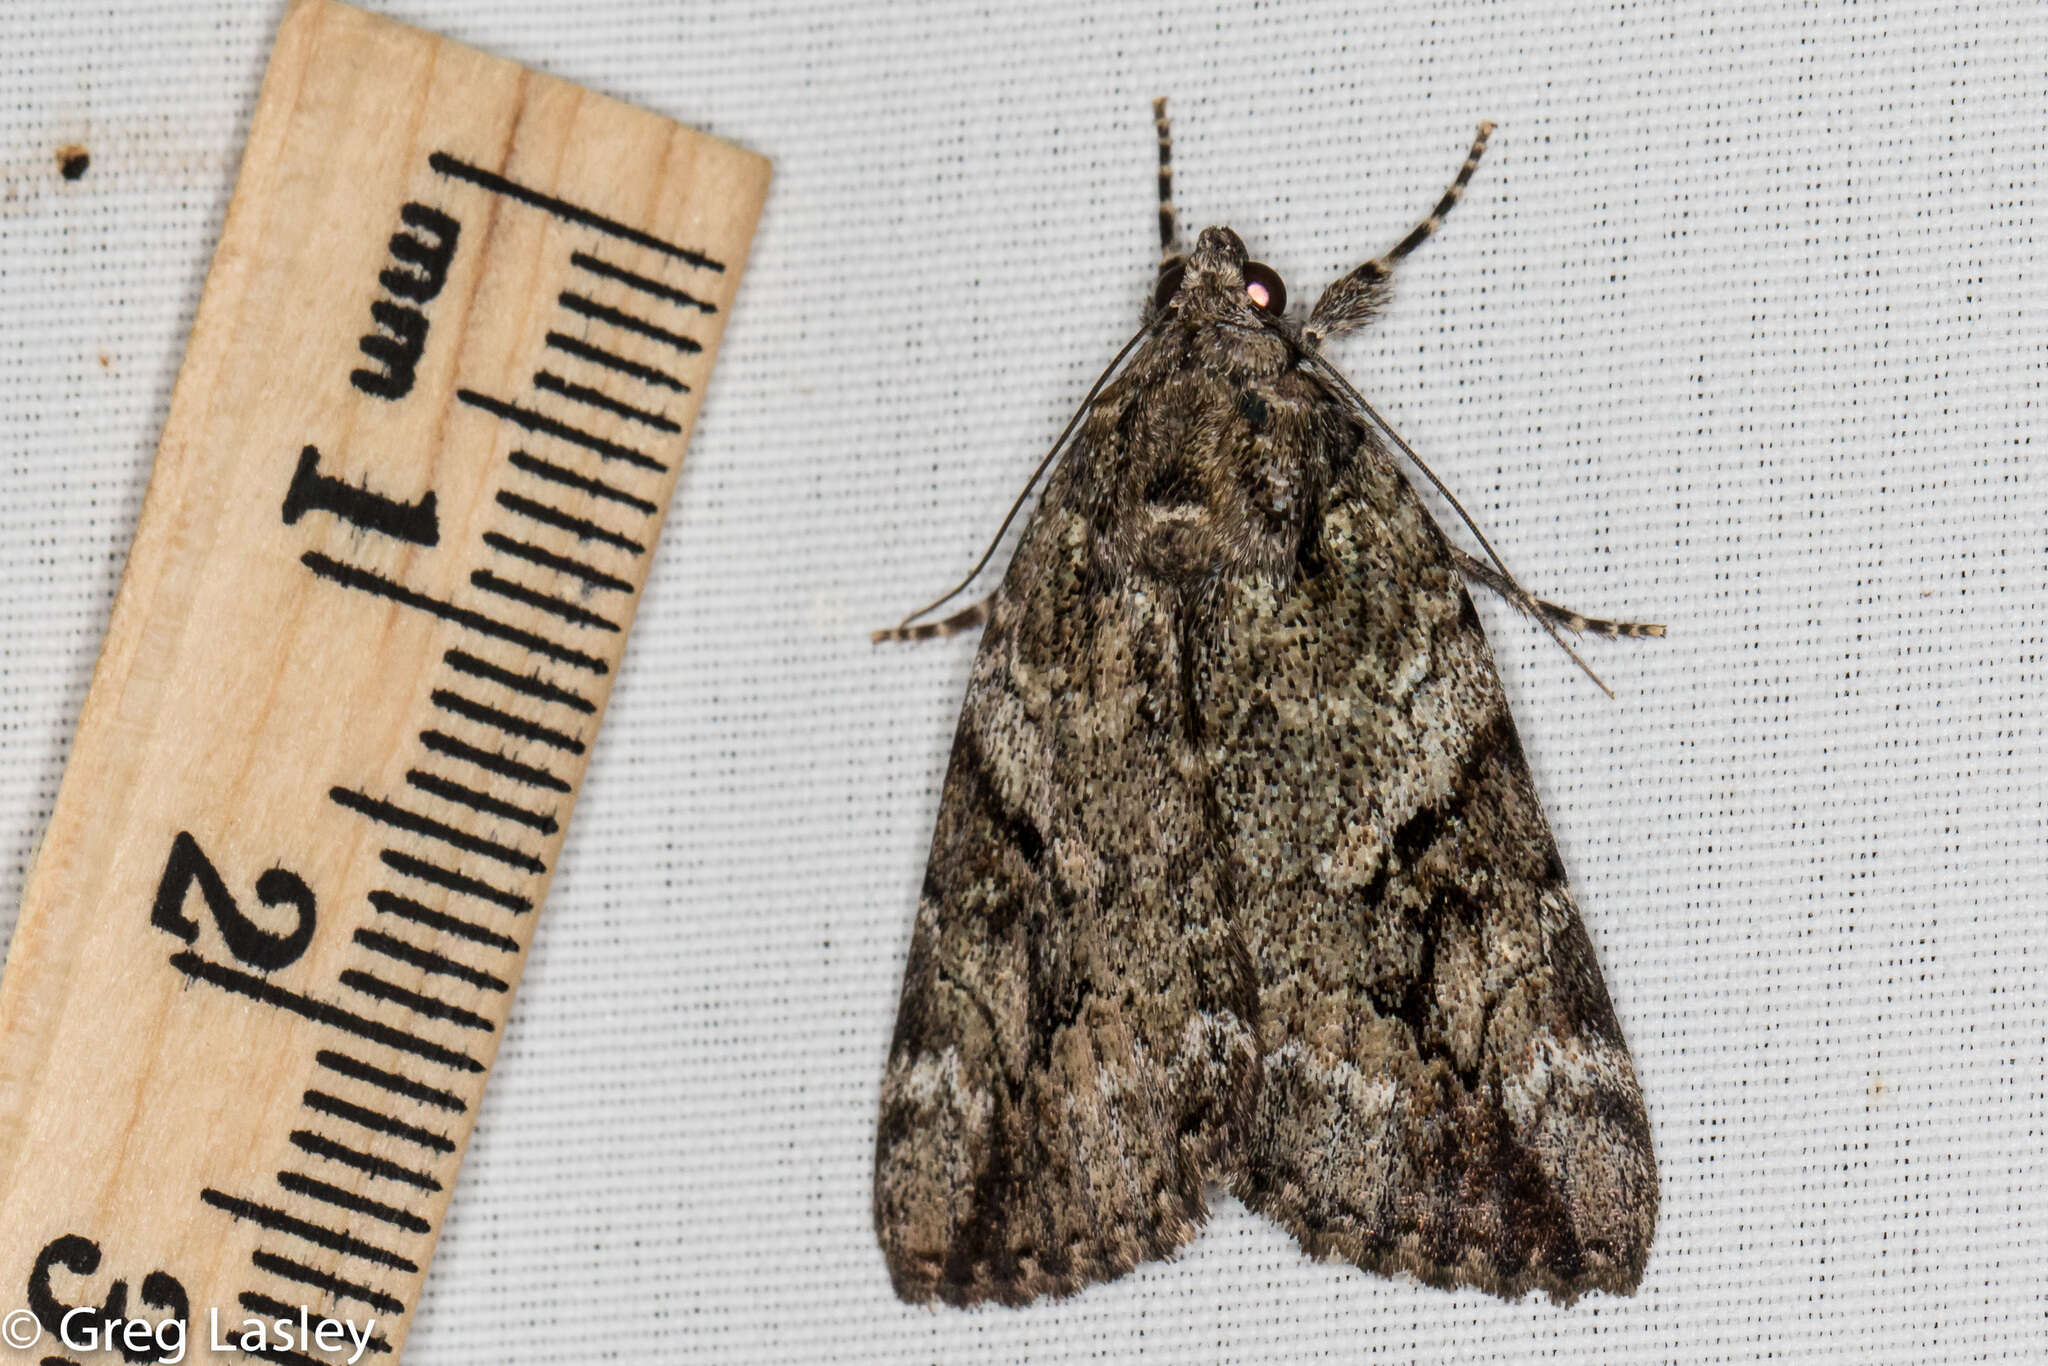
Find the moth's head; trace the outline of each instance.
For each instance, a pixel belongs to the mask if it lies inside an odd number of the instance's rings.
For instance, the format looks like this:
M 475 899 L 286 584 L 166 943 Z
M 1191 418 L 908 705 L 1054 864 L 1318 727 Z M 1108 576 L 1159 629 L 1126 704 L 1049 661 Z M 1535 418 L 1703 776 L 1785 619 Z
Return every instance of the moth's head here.
M 1286 288 L 1278 273 L 1263 263 L 1249 260 L 1244 243 L 1230 227 L 1211 227 L 1202 231 L 1193 250 L 1183 261 L 1169 264 L 1160 274 L 1153 300 L 1155 308 L 1184 319 L 1258 327 L 1285 315 Z

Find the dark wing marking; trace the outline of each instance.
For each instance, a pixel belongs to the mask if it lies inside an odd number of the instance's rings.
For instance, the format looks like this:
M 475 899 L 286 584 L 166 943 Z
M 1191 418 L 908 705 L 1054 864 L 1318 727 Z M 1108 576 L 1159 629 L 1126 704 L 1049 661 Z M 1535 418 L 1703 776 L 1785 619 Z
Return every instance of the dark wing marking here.
M 1514 1297 L 1536 1288 L 1568 1301 L 1589 1288 L 1632 1291 L 1643 1269 L 1658 1203 L 1654 1156 L 1634 1071 L 1528 772 L 1481 627 L 1440 532 L 1385 454 L 1325 413 L 1326 490 L 1289 570 L 1245 575 L 1221 594 L 1205 657 L 1192 665 L 1241 925 L 1259 975 L 1262 1085 L 1257 1131 L 1231 1186 L 1249 1204 L 1287 1226 L 1311 1254 Z
M 974 666 L 944 789 L 883 1088 L 874 1191 L 876 1226 L 898 1294 L 910 1301 L 1019 1303 L 1117 1276 L 1190 1240 L 1206 1215 L 1204 1181 L 1242 1140 L 1256 1105 L 1255 984 L 1220 881 L 1201 758 L 1189 742 L 1177 622 L 1156 582 L 1108 569 L 1088 513 L 1089 444 L 1114 438 L 1106 418 L 1092 422 L 1025 530 Z

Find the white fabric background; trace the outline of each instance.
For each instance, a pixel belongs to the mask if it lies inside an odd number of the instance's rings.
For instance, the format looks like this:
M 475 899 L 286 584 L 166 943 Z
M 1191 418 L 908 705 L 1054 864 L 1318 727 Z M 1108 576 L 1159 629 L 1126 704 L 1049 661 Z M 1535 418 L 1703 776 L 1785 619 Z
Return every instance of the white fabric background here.
M 939 5 L 397 0 L 387 11 L 738 140 L 775 159 L 777 179 L 651 586 L 412 1341 L 411 1362 L 1149 1360 L 2012 1361 L 2048 1355 L 2048 855 L 2043 683 L 2048 587 L 2041 183 L 2048 150 L 2048 21 L 2033 0 L 1981 3 L 1158 4 Z M 1184 220 L 1234 224 L 1303 301 L 1427 210 L 1482 116 L 1501 124 L 1471 196 L 1405 273 L 1391 315 L 1339 357 L 1469 504 L 1529 585 L 1584 610 L 1668 620 L 1668 641 L 1586 647 L 1620 698 L 1604 699 L 1539 632 L 1482 603 L 1523 735 L 1640 1070 L 1663 1169 L 1663 1222 L 1640 1296 L 1510 1305 L 1305 1262 L 1285 1237 L 1226 1198 L 1187 1255 L 1062 1304 L 969 1314 L 907 1310 L 892 1299 L 868 1224 L 871 1121 L 912 910 L 971 641 L 877 651 L 864 635 L 953 580 L 1138 312 L 1153 252 L 1150 95 L 1173 96 Z M 0 9 L 0 924 L 53 800 L 281 6 L 225 0 L 12 3 Z M 76 140 L 93 153 L 82 181 L 57 178 L 54 149 Z

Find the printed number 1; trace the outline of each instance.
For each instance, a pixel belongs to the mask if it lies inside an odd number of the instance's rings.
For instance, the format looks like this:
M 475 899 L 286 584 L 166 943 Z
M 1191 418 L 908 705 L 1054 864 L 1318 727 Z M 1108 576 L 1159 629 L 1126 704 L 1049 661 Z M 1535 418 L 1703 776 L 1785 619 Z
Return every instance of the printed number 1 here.
M 319 471 L 320 450 L 310 443 L 304 447 L 280 512 L 285 525 L 293 525 L 309 510 L 330 512 L 361 528 L 420 545 L 433 546 L 439 542 L 435 494 L 430 490 L 416 503 L 405 503 Z

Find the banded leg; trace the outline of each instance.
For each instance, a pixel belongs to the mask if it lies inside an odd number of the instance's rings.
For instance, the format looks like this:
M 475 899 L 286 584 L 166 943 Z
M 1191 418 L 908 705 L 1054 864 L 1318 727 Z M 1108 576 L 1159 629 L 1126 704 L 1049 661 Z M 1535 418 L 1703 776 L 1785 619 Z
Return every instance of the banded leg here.
M 1512 606 L 1526 614 L 1555 623 L 1576 634 L 1590 633 L 1607 637 L 1664 637 L 1666 628 L 1661 624 L 1621 622 L 1589 617 L 1549 601 L 1533 597 L 1489 564 L 1453 545 L 1451 549 L 1455 565 L 1464 576 L 1493 590 Z
M 1172 193 L 1171 140 L 1166 97 L 1158 97 L 1153 103 L 1158 149 L 1158 216 L 1161 252 L 1159 271 L 1162 275 L 1171 267 L 1181 261 L 1183 254 L 1178 243 L 1177 216 Z
M 919 641 L 950 636 L 985 625 L 990 618 L 994 594 L 944 620 L 880 629 L 871 633 L 871 643 Z
M 1329 338 L 1354 330 L 1368 322 L 1384 306 L 1394 265 L 1417 248 L 1439 228 L 1451 209 L 1458 203 L 1477 168 L 1494 125 L 1486 121 L 1480 125 L 1465 162 L 1433 210 L 1385 255 L 1369 260 L 1331 285 L 1317 302 L 1304 331 L 1304 341 L 1312 347 Z

